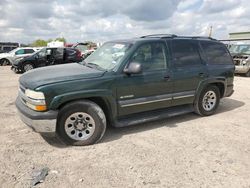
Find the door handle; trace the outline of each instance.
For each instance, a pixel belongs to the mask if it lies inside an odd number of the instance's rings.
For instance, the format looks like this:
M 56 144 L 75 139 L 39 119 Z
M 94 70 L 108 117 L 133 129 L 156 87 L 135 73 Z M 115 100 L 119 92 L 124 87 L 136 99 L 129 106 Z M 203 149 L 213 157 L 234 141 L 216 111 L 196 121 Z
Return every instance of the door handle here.
M 164 80 L 169 80 L 170 78 L 170 76 L 169 75 L 165 75 L 164 78 Z
M 205 73 L 199 73 L 199 77 L 205 77 Z

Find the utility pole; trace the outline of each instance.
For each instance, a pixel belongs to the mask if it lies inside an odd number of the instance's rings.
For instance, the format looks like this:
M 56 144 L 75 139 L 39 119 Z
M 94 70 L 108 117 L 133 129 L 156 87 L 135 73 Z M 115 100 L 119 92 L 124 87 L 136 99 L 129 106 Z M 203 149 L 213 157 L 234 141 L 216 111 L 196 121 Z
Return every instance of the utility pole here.
M 210 26 L 209 31 L 209 37 L 211 37 L 212 36 L 212 32 L 213 28 L 214 27 Z

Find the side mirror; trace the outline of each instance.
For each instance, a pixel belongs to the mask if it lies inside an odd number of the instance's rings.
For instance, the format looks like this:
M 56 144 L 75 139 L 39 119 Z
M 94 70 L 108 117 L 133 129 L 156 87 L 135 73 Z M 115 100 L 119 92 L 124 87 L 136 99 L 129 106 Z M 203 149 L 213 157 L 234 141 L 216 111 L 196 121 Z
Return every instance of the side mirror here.
M 142 72 L 142 65 L 140 63 L 136 62 L 132 62 L 130 63 L 129 63 L 128 67 L 124 69 L 124 73 L 129 74 L 138 74 Z

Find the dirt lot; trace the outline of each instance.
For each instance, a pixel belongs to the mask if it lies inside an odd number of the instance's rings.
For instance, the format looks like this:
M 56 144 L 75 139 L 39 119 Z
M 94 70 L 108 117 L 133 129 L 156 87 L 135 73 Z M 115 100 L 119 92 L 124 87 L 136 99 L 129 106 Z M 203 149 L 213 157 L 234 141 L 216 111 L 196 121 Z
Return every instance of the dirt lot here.
M 50 171 L 44 182 L 35 187 L 146 187 L 238 187 L 250 187 L 250 78 L 240 77 L 235 77 L 235 92 L 233 96 L 222 100 L 217 115 L 201 118 L 193 113 L 161 121 L 119 129 L 109 128 L 102 142 L 98 144 L 86 147 L 69 147 L 63 144 L 59 140 L 44 138 L 31 130 L 20 121 L 14 103 L 18 89 L 18 75 L 11 72 L 9 67 L 0 67 L 0 183 L 0 187 L 30 187 L 32 172 L 43 167 L 48 167 Z

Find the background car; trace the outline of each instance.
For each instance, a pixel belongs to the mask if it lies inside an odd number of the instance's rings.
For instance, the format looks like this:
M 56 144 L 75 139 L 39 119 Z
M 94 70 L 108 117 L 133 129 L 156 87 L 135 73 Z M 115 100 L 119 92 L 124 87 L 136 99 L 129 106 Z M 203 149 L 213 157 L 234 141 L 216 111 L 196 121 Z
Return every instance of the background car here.
M 230 46 L 229 50 L 233 58 L 235 65 L 235 73 L 238 74 L 244 74 L 248 77 L 250 77 L 250 43 L 245 43 L 241 44 L 234 44 Z
M 38 48 L 26 47 L 24 48 L 17 48 L 7 53 L 1 53 L 0 56 L 0 65 L 4 66 L 5 65 L 10 65 L 14 62 L 19 59 L 23 59 L 22 58 L 30 56 L 32 54 L 38 50 Z
M 25 72 L 35 68 L 47 66 L 52 65 L 68 63 L 77 62 L 83 61 L 82 60 L 81 52 L 79 50 L 72 48 L 66 48 L 62 47 L 58 48 L 50 48 L 46 47 L 35 53 L 32 56 L 18 60 L 16 60 L 13 64 L 11 69 L 15 72 Z

